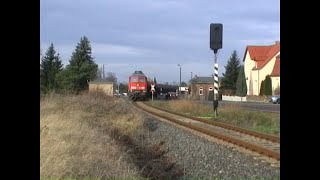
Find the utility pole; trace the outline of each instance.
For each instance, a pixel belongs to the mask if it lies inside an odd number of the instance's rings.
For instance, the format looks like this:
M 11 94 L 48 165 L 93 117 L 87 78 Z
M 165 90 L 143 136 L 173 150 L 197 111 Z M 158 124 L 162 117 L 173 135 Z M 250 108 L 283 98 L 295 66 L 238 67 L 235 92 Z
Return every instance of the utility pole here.
M 179 99 L 181 95 L 181 65 L 179 63 L 178 65 L 180 68 L 180 77 L 179 90 Z
M 105 72 L 104 63 L 103 65 L 103 73 L 102 71 L 103 75 L 103 79 L 105 79 Z

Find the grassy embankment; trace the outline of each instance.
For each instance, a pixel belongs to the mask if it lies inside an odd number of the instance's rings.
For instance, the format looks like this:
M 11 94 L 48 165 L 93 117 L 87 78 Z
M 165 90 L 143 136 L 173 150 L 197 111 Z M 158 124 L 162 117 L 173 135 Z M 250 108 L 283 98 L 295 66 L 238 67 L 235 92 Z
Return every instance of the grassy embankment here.
M 176 100 L 172 101 L 154 101 L 152 102 L 150 101 L 146 103 L 175 112 L 184 114 L 196 117 L 199 117 L 208 119 L 212 119 L 245 128 L 265 133 L 276 135 L 280 135 L 280 114 L 276 113 L 260 112 L 240 109 L 238 105 L 230 105 L 223 107 L 218 107 L 218 118 L 213 118 L 213 108 L 209 106 L 201 104 L 194 103 L 190 103 L 190 101 L 186 100 Z
M 130 160 L 128 156 L 123 152 L 120 144 L 113 138 L 109 135 L 116 129 L 123 135 L 130 135 L 143 125 L 143 121 L 139 114 L 123 112 L 121 100 L 104 96 L 98 93 L 86 94 L 78 96 L 67 96 L 51 95 L 41 98 L 40 105 L 40 175 L 42 179 L 55 179 L 72 178 L 79 179 L 88 178 L 92 179 L 123 178 L 140 178 L 140 171 Z
M 159 138 L 159 142 L 150 142 L 149 137 L 154 129 L 150 128 L 143 114 L 132 108 L 125 99 L 109 97 L 97 92 L 75 96 L 71 95 L 49 95 L 41 97 L 40 104 L 40 176 L 42 180 L 73 179 L 88 179 L 92 180 L 105 179 L 171 179 L 183 176 L 183 169 L 177 165 L 175 159 L 167 155 L 167 151 L 164 147 L 165 142 Z

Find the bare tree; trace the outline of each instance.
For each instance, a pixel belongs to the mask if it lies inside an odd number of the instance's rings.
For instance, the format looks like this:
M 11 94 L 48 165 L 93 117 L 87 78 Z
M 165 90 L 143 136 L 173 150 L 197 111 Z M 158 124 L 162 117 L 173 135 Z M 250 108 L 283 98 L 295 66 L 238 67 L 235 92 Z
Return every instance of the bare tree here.
M 104 78 L 108 81 L 115 82 L 117 82 L 117 78 L 115 74 L 116 73 L 108 72 L 106 78 Z

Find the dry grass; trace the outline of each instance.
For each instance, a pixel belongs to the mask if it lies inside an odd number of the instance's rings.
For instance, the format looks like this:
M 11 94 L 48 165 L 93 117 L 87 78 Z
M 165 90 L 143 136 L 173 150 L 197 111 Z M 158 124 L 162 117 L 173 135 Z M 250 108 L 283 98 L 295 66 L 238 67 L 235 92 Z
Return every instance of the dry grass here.
M 161 101 L 147 102 L 156 106 L 168 109 L 169 110 L 174 112 L 178 112 L 189 115 L 194 116 L 206 116 L 206 115 L 210 116 L 210 112 L 212 115 L 212 108 L 209 107 L 209 106 L 201 104 L 190 103 L 190 101 L 188 100 L 179 100 L 175 101 Z
M 109 135 L 113 129 L 119 130 L 122 134 L 130 136 L 137 129 L 143 127 L 143 119 L 140 115 L 130 111 L 130 109 L 126 109 L 121 99 L 117 99 L 105 96 L 99 93 L 90 93 L 77 96 L 68 95 L 66 96 L 53 95 L 53 94 L 41 98 L 40 105 L 40 173 L 42 179 L 50 178 L 51 179 L 85 179 L 100 179 L 123 178 L 127 179 L 131 178 L 141 178 L 139 169 L 131 162 L 129 157 L 118 142 Z
M 262 132 L 276 135 L 280 135 L 280 115 L 275 113 L 252 111 L 240 109 L 239 105 L 235 104 L 231 104 L 223 107 L 219 107 L 218 112 L 218 118 L 214 120 L 236 125 L 240 127 L 246 128 Z M 193 116 L 197 117 L 201 117 L 209 119 L 213 119 L 213 108 L 209 106 L 201 104 L 193 103 L 187 100 L 180 100 L 178 101 L 160 101 L 148 102 L 154 105 L 171 111 Z

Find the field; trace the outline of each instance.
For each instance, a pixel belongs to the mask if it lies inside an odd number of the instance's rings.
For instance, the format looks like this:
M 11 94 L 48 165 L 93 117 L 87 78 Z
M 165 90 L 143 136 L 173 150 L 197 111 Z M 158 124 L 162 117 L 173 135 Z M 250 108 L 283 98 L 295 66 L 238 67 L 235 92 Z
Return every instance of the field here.
M 148 101 L 147 104 L 151 105 L 169 110 L 175 112 L 196 117 L 205 118 L 227 123 L 241 127 L 265 133 L 276 135 L 280 136 L 280 115 L 276 113 L 260 112 L 240 109 L 237 105 L 231 105 L 224 107 L 219 107 L 218 112 L 218 118 L 213 117 L 213 111 L 212 107 L 205 105 L 201 104 L 193 103 L 187 100 L 180 100 L 176 101 Z

